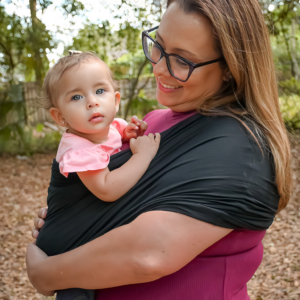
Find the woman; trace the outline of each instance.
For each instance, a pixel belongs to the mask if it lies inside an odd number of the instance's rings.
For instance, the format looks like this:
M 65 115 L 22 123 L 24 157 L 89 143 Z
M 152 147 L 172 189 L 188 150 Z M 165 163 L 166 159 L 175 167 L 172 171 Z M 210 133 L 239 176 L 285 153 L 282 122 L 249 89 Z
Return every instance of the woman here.
M 166 206 L 145 212 L 126 225 L 118 227 L 81 247 L 61 255 L 48 257 L 34 245 L 28 245 L 27 262 L 29 278 L 39 292 L 50 295 L 55 290 L 76 287 L 88 289 L 99 289 L 96 299 L 235 299 L 248 299 L 246 283 L 250 280 L 260 263 L 263 255 L 262 240 L 276 213 L 287 205 L 291 189 L 290 162 L 290 148 L 279 108 L 276 82 L 269 38 L 258 0 L 168 0 L 167 10 L 156 34 L 156 41 L 151 41 L 152 32 L 144 33 L 143 45 L 145 53 L 152 63 L 157 85 L 157 100 L 170 109 L 151 112 L 145 119 L 150 127 L 146 133 L 164 131 L 195 117 L 195 110 L 201 113 L 205 126 L 199 127 L 198 137 L 202 139 L 199 149 L 203 149 L 197 163 L 186 161 L 194 171 L 183 174 L 191 181 L 199 168 L 202 178 L 196 182 L 201 186 L 200 200 L 204 213 L 193 214 L 193 209 L 184 207 L 185 203 L 176 210 Z M 38 218 L 35 222 L 36 229 L 44 223 Z M 45 209 L 39 212 L 39 217 L 44 218 L 46 213 Z M 190 202 L 191 194 L 186 200 Z

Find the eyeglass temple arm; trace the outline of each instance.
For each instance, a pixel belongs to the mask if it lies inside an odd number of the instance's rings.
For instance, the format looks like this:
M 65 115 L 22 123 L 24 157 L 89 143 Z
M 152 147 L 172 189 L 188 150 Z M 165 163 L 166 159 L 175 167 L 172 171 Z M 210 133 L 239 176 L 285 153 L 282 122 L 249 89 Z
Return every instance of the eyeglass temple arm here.
M 146 33 L 150 33 L 150 32 L 155 30 L 159 28 L 159 24 L 158 26 L 156 26 L 148 30 L 144 31 Z
M 224 60 L 225 60 L 224 57 L 223 57 L 213 60 L 203 63 L 195 64 L 194 67 L 198 67 L 207 65 L 212 63 L 217 62 Z

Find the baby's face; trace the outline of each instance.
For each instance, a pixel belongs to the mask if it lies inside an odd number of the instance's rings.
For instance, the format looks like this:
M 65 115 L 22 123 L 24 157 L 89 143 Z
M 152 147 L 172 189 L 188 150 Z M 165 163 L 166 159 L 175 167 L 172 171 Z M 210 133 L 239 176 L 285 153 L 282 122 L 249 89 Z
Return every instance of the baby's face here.
M 112 83 L 108 68 L 105 64 L 100 61 L 92 60 L 84 62 L 69 69 L 64 73 L 59 82 L 57 88 L 57 96 L 56 102 L 66 125 L 72 133 L 94 134 L 104 129 L 107 129 L 113 120 L 118 109 L 120 99 L 119 94 L 115 92 Z

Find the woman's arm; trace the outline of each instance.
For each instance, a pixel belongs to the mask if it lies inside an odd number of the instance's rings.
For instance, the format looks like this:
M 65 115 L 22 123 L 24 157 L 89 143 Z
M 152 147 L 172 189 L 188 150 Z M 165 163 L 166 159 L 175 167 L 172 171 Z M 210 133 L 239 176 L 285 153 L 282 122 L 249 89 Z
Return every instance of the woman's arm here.
M 175 272 L 183 267 L 199 254 L 225 236 L 230 233 L 231 229 L 222 228 L 174 212 L 152 211 L 141 215 L 131 223 L 113 230 L 87 244 L 69 252 L 56 256 L 48 257 L 33 244 L 29 245 L 27 252 L 27 265 L 29 278 L 35 288 L 40 291 L 50 291 L 75 287 L 90 289 L 99 289 L 152 281 Z
M 111 202 L 117 200 L 131 189 L 141 178 L 148 168 L 150 163 L 155 156 L 158 150 L 160 142 L 160 134 L 156 134 L 154 139 L 154 134 L 149 134 L 149 136 L 145 136 L 130 140 L 130 145 L 133 155 L 126 163 L 119 168 L 110 172 L 108 168 L 101 170 L 81 172 L 77 173 L 83 183 L 96 197 L 104 201 Z

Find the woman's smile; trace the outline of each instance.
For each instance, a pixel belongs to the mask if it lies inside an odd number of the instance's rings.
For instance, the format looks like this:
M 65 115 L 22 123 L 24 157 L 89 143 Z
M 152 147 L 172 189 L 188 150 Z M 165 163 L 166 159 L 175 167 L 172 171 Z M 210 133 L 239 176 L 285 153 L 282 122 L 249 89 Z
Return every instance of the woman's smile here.
M 174 86 L 165 84 L 162 82 L 160 80 L 158 86 L 161 91 L 165 93 L 171 93 L 176 92 L 180 90 L 181 90 L 182 86 Z

